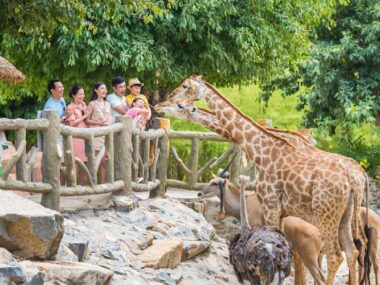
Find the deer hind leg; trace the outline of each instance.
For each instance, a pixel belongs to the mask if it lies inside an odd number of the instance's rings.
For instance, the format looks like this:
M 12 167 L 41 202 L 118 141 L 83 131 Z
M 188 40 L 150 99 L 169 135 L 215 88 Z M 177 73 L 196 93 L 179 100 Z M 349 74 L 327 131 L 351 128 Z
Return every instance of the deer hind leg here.
M 306 247 L 299 252 L 299 256 L 301 259 L 303 263 L 309 271 L 312 276 L 314 280 L 314 284 L 319 285 L 324 285 L 326 284 L 326 280 L 321 270 L 321 267 L 319 263 L 319 257 L 321 254 L 321 252 L 323 244 L 320 244 L 320 248 L 315 248 L 316 244 L 314 242 L 312 247 Z M 305 281 L 301 284 L 306 284 L 306 274 L 304 274 Z M 293 259 L 296 260 L 296 258 Z
M 339 226 L 339 241 L 342 249 L 345 253 L 349 269 L 349 284 L 352 285 L 356 284 L 357 280 L 356 271 L 357 258 L 359 254 L 353 241 L 351 223 L 354 204 L 354 198 L 353 193 L 351 193 L 345 210 L 341 219 Z
M 305 267 L 299 255 L 295 252 L 294 253 L 293 259 L 294 269 L 294 285 L 306 285 L 307 283 Z
M 354 210 L 351 223 L 352 229 L 352 236 L 357 249 L 359 253 L 358 258 L 359 276 L 359 280 L 363 279 L 364 273 L 364 259 L 366 250 L 367 240 L 364 230 L 364 224 L 360 216 L 360 209 L 362 198 L 362 193 L 364 190 L 359 191 L 360 187 L 358 184 L 354 184 L 354 198 Z

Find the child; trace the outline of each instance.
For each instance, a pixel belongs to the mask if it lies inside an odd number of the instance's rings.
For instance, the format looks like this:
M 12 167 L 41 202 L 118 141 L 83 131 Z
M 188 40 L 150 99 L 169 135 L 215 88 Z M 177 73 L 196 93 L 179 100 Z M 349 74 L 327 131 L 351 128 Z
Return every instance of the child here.
M 146 116 L 146 120 L 149 120 L 151 116 L 151 111 L 149 105 L 149 104 L 145 95 L 141 94 L 141 89 L 144 84 L 140 82 L 138 78 L 133 78 L 128 81 L 128 88 L 131 92 L 126 98 L 127 107 L 130 108 L 132 107 L 132 103 L 134 99 L 139 98 L 143 100 L 145 109 L 149 111 L 148 116 Z
M 144 131 L 148 116 L 149 116 L 149 112 L 148 110 L 144 108 L 144 100 L 141 98 L 135 98 L 132 102 L 132 108 L 127 111 L 127 115 L 133 118 L 133 123 L 134 127 L 142 132 Z

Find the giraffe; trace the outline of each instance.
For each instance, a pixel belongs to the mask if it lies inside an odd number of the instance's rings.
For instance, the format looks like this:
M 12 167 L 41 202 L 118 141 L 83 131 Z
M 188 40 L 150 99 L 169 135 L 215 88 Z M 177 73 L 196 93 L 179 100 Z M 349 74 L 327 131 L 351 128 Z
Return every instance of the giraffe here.
M 332 284 L 337 270 L 342 260 L 338 239 L 338 230 L 344 232 L 344 236 L 352 237 L 350 225 L 353 200 L 353 194 L 350 188 L 347 174 L 344 168 L 334 161 L 321 157 L 311 159 L 288 141 L 272 133 L 256 124 L 249 118 L 239 111 L 213 88 L 200 80 L 193 78 L 187 80 L 169 96 L 168 102 L 160 104 L 161 109 L 171 110 L 190 108 L 194 108 L 194 100 L 199 99 L 206 101 L 229 136 L 234 141 L 242 146 L 246 153 L 254 162 L 260 173 L 257 184 L 259 200 L 263 204 L 266 224 L 278 226 L 280 217 L 286 215 L 297 216 L 309 221 L 315 216 L 316 222 L 322 233 L 326 242 L 325 250 L 328 256 L 328 262 L 329 274 L 327 284 Z M 350 270 L 351 284 L 355 283 L 355 265 L 357 253 L 351 237 L 345 241 L 348 260 Z
M 355 203 L 355 207 L 360 207 L 361 194 L 366 186 L 368 179 L 367 175 L 363 169 L 352 159 L 338 154 L 322 151 L 315 147 L 306 140 L 304 136 L 298 132 L 290 130 L 285 130 L 273 128 L 265 128 L 268 130 L 282 137 L 287 139 L 302 151 L 309 153 L 310 156 L 317 156 L 322 155 L 327 156 L 341 164 L 341 166 L 345 168 L 349 175 L 351 187 L 355 190 L 356 199 Z M 184 108 L 174 109 L 168 111 L 174 116 L 178 118 L 192 121 L 201 125 L 217 133 L 233 142 L 233 138 L 227 130 L 225 130 L 216 117 L 214 113 L 206 109 L 200 108 L 191 108 L 191 110 Z M 352 232 L 354 237 L 357 238 L 359 233 L 360 239 L 364 241 L 366 240 L 361 223 L 362 219 L 357 220 L 352 218 Z M 344 232 L 339 235 L 340 239 L 344 238 Z M 364 247 L 362 247 L 362 258 L 364 255 Z

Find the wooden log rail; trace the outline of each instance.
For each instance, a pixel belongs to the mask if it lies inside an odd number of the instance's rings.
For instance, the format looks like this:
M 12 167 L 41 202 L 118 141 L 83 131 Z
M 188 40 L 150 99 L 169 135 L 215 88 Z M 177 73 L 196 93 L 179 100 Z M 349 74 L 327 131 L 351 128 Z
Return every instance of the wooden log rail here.
M 108 127 L 88 128 L 75 128 L 61 125 L 60 132 L 63 137 L 64 154 L 65 164 L 62 171 L 66 179 L 66 187 L 62 187 L 60 192 L 62 196 L 88 195 L 112 192 L 118 192 L 129 195 L 134 191 L 139 192 L 150 191 L 150 197 L 163 196 L 165 191 L 165 185 L 160 185 L 166 182 L 166 165 L 167 156 L 160 155 L 166 153 L 167 144 L 161 142 L 165 140 L 166 134 L 163 129 L 155 130 L 151 130 L 141 133 L 132 129 L 130 119 L 120 117 L 118 122 Z M 74 156 L 73 141 L 74 138 L 84 139 L 87 159 L 87 166 Z M 104 163 L 106 184 L 98 184 L 98 172 L 102 162 Z M 94 138 L 104 136 L 106 142 L 96 153 L 94 149 Z M 77 173 L 76 169 L 80 169 L 86 180 L 88 185 L 77 186 Z M 158 166 L 165 170 L 161 172 L 157 170 Z
M 179 166 L 186 174 L 187 180 L 185 181 L 181 181 L 173 179 L 167 179 L 167 186 L 172 187 L 185 189 L 198 190 L 202 189 L 207 183 L 198 182 L 199 178 L 200 177 L 207 172 L 219 166 L 230 157 L 231 159 L 236 152 L 238 154 L 231 166 L 230 171 L 230 180 L 237 184 L 237 179 L 240 172 L 239 168 L 241 152 L 239 147 L 236 145 L 231 145 L 226 152 L 225 152 L 219 157 L 213 157 L 203 166 L 199 168 L 199 160 L 200 142 L 205 141 L 227 142 L 229 141 L 215 133 L 207 132 L 174 131 L 169 131 L 168 134 L 169 139 L 184 139 L 191 140 L 191 149 L 187 165 L 179 156 L 175 148 L 172 145 L 171 151 L 175 160 Z
M 168 140 L 166 132 L 162 129 L 147 131 L 141 134 L 132 130 L 132 119 L 127 117 L 119 117 L 113 125 L 105 127 L 93 128 L 74 128 L 60 124 L 58 113 L 52 110 L 43 110 L 41 114 L 41 119 L 32 120 L 16 119 L 0 119 L 0 131 L 9 130 L 15 130 L 15 143 L 16 151 L 5 166 L 0 184 L 0 189 L 7 190 L 16 190 L 34 193 L 42 193 L 41 203 L 48 208 L 59 210 L 60 202 L 60 196 L 77 196 L 110 193 L 129 195 L 134 191 L 150 191 L 150 197 L 161 196 L 165 195 L 167 169 L 168 149 Z M 33 147 L 29 156 L 26 155 L 26 130 L 35 130 L 40 132 L 42 151 L 42 182 L 34 182 L 28 181 L 33 167 L 37 149 Z M 85 150 L 88 161 L 85 163 L 74 155 L 73 138 L 83 139 L 85 143 Z M 104 163 L 105 175 L 105 182 L 98 185 L 98 170 Z M 104 137 L 104 144 L 95 154 L 94 141 L 98 137 Z M 81 171 L 86 181 L 85 185 L 77 185 L 77 169 Z M 7 180 L 11 171 L 15 166 L 17 181 Z M 61 186 L 61 176 L 65 177 L 65 186 Z
M 0 179 L 0 189 L 5 190 L 15 190 L 33 193 L 49 193 L 54 190 L 52 185 L 48 183 L 27 181 L 31 174 L 35 159 L 36 149 L 32 148 L 29 158 L 27 157 L 26 150 L 26 132 L 31 130 L 34 131 L 44 131 L 48 130 L 50 123 L 48 119 L 34 119 L 30 120 L 22 119 L 12 119 L 0 118 L 0 131 L 15 131 L 15 145 L 16 151 L 9 159 L 5 166 L 3 168 L 2 176 Z M 16 166 L 16 181 L 8 180 L 10 173 Z

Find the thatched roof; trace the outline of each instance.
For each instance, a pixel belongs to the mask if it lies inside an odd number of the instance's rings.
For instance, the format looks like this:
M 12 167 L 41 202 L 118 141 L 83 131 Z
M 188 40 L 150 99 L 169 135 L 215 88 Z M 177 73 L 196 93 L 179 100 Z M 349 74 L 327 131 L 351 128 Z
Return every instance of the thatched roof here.
M 25 79 L 25 75 L 17 69 L 9 62 L 7 60 L 0 56 L 0 81 L 16 82 L 21 81 Z

